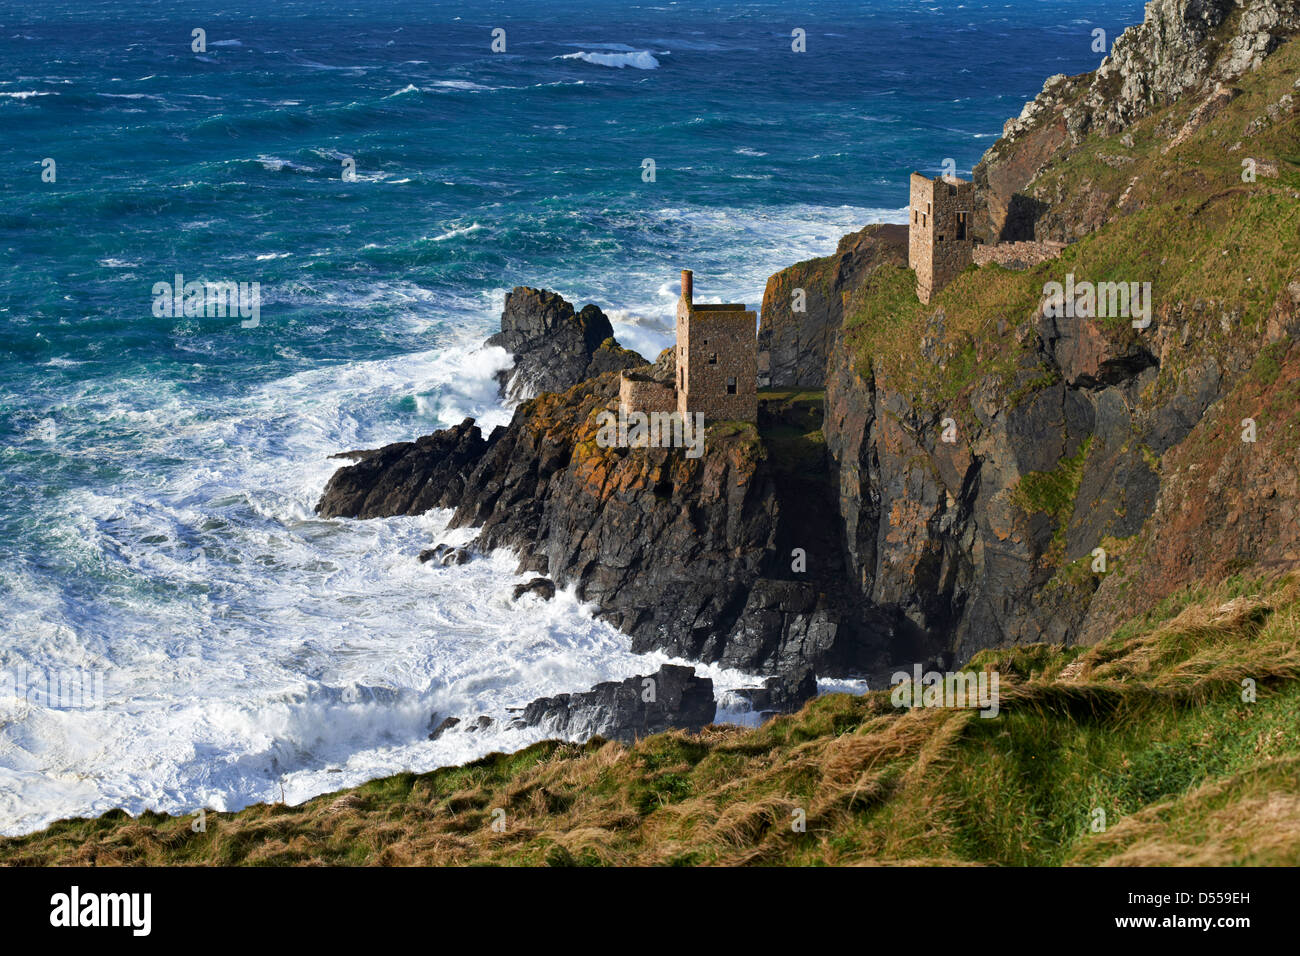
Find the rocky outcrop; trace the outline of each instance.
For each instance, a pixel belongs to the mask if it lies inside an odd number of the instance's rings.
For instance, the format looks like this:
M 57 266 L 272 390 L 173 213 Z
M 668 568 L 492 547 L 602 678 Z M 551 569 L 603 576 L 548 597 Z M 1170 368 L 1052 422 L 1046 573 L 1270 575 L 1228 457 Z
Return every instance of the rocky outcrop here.
M 554 597 L 556 589 L 554 583 L 544 577 L 536 577 L 514 587 L 511 600 L 518 600 L 522 597 L 530 594 L 542 600 L 550 600 Z
M 816 674 L 808 667 L 788 673 L 769 677 L 761 688 L 741 688 L 731 692 L 734 696 L 746 701 L 752 711 L 760 713 L 764 717 L 779 714 L 796 712 L 808 701 L 818 694 Z
M 795 387 L 822 388 L 825 379 L 827 358 L 834 335 L 844 319 L 844 296 L 854 290 L 880 264 L 907 265 L 907 226 L 879 223 L 842 238 L 834 255 L 798 263 L 769 277 L 763 297 L 759 335 L 759 352 L 766 356 L 769 382 L 774 388 Z
M 1284 39 L 1300 32 L 1300 5 L 1293 0 L 1153 0 L 1147 4 L 1144 22 L 1125 31 L 1115 42 L 1109 54 L 1091 78 L 1081 99 L 1063 108 L 1062 117 L 1072 142 L 1077 144 L 1090 132 L 1117 133 L 1157 108 L 1167 105 L 1194 91 L 1209 95 L 1216 85 L 1231 83 L 1260 64 Z M 1025 118 L 1024 113 L 1011 129 L 1012 137 Z M 1032 104 L 1026 108 L 1032 121 L 1035 110 Z
M 1290 344 L 1300 332 L 1300 282 L 1292 282 L 1264 324 L 1266 347 L 1252 335 L 1229 333 L 1191 347 L 1211 311 L 1203 300 L 1166 310 L 1160 324 L 1143 333 L 1086 320 L 1049 318 L 1039 309 L 1021 329 L 1026 347 L 1011 381 L 979 377 L 949 419 L 880 371 L 859 369 L 851 348 L 836 345 L 827 384 L 825 434 L 836 474 L 850 581 L 856 582 L 860 602 L 901 618 L 891 650 L 896 659 L 962 661 L 984 648 L 1024 643 L 1095 641 L 1177 589 L 1199 581 L 1217 581 L 1239 570 L 1300 567 L 1300 530 L 1293 442 L 1299 404 L 1300 352 Z M 1255 443 L 1238 438 L 1247 420 L 1271 423 Z M 1232 328 L 1227 310 L 1212 314 L 1216 327 Z
M 973 170 L 978 200 L 976 230 L 990 240 L 1077 239 L 1076 223 L 1086 219 L 1085 229 L 1094 229 L 1116 212 L 1113 196 L 1083 214 L 1043 219 L 1053 204 L 1028 189 L 1039 173 L 1064 148 L 1079 147 L 1089 134 L 1114 135 L 1156 110 L 1192 94 L 1206 106 L 1192 123 L 1205 122 L 1225 98 L 1232 99 L 1231 83 L 1257 66 L 1285 40 L 1300 33 L 1300 4 L 1295 0 L 1150 0 L 1144 22 L 1123 32 L 1096 72 L 1074 77 L 1056 75 L 1047 80 L 1041 93 L 1005 125 L 1003 137 Z
M 662 650 L 677 656 L 755 671 L 783 671 L 808 664 L 829 675 L 855 672 L 880 651 L 889 625 L 865 620 L 844 599 L 822 449 L 815 447 L 811 473 L 792 477 L 770 464 L 770 451 L 754 425 L 710 427 L 701 458 L 687 458 L 681 449 L 600 448 L 596 442 L 597 412 L 616 408 L 617 376 L 609 373 L 559 395 L 545 395 L 524 404 L 469 475 L 451 526 L 479 528 L 477 549 L 510 548 L 520 554 L 520 571 L 547 574 L 558 586 L 576 585 L 578 599 L 595 604 L 602 616 L 632 636 L 634 651 Z M 796 546 L 807 551 L 807 569 L 794 570 L 790 556 Z
M 425 549 L 419 554 L 418 558 L 421 563 L 433 562 L 441 566 L 449 566 L 466 564 L 472 557 L 467 549 L 446 544 L 440 544 L 431 549 Z
M 1297 283 L 1289 334 L 1250 359 L 1250 369 L 1216 403 L 1208 403 L 1183 441 L 1168 446 L 1160 461 L 1161 480 L 1156 505 L 1144 533 L 1117 544 L 1111 560 L 1115 571 L 1104 578 L 1081 629 L 1080 640 L 1089 643 L 1106 637 L 1126 620 L 1147 610 L 1155 601 L 1201 581 L 1218 581 L 1235 574 L 1257 575 L 1300 570 L 1300 469 L 1296 465 L 1296 440 L 1300 433 L 1300 345 L 1300 287 Z M 1202 396 L 1179 417 L 1189 420 L 1204 398 L 1222 390 L 1218 367 L 1194 372 Z
M 483 441 L 470 422 L 415 442 L 369 453 L 331 478 L 320 505 L 321 514 L 378 517 L 420 513 L 430 507 L 455 507 L 450 527 L 479 529 L 471 551 L 509 548 L 519 555 L 519 572 L 548 576 L 521 586 L 521 593 L 573 586 L 579 599 L 594 604 L 601 616 L 631 635 L 634 651 L 662 650 L 677 656 L 758 672 L 784 673 L 812 666 L 829 677 L 861 673 L 879 663 L 893 628 L 886 615 L 856 607 L 846 583 L 832 488 L 815 402 L 792 408 L 765 402 L 758 427 L 731 423 L 709 428 L 700 458 L 688 458 L 683 449 L 603 448 L 597 443 L 597 413 L 616 409 L 619 376 L 610 372 L 561 393 L 546 393 L 519 406 L 511 422 Z M 434 549 L 440 562 L 455 555 Z
M 664 665 L 652 675 L 631 677 L 623 681 L 599 683 L 585 693 L 566 694 L 538 699 L 529 704 L 515 721 L 514 726 L 539 727 L 559 737 L 584 740 L 594 736 L 627 742 L 675 728 L 697 731 L 713 721 L 716 711 L 712 679 L 697 676 L 691 667 Z
M 460 501 L 468 468 L 480 458 L 489 445 L 472 419 L 466 419 L 460 425 L 422 437 L 415 441 L 394 443 L 375 450 L 346 452 L 333 457 L 352 459 L 356 464 L 339 469 L 328 482 L 315 510 L 323 517 L 371 518 L 405 514 L 420 514 L 436 507 L 452 507 Z
M 542 392 L 563 390 L 602 373 L 647 364 L 642 357 L 617 345 L 609 319 L 597 306 L 589 304 L 576 314 L 572 305 L 558 294 L 545 290 L 518 286 L 506 296 L 500 331 L 487 340 L 488 345 L 502 347 L 514 356 L 514 367 L 499 374 L 501 394 L 507 401 L 516 402 Z

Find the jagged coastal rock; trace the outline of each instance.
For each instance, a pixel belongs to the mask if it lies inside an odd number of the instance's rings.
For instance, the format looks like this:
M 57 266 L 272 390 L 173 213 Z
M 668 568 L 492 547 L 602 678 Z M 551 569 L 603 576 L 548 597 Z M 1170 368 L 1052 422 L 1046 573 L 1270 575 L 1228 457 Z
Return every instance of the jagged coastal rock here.
M 489 338 L 486 344 L 501 347 L 513 355 L 514 366 L 499 375 L 501 394 L 507 401 L 516 402 L 541 392 L 560 391 L 603 372 L 637 367 L 646 363 L 637 353 L 617 346 L 609 319 L 597 306 L 589 304 L 579 312 L 561 296 L 550 291 L 525 287 L 517 287 L 506 296 L 500 331 Z
M 478 461 L 488 446 L 473 419 L 466 419 L 460 425 L 422 437 L 413 442 L 394 443 L 375 450 L 345 452 L 334 457 L 351 459 L 356 463 L 338 470 L 327 484 L 315 510 L 324 517 L 376 518 L 403 514 L 420 514 L 436 507 L 452 507 L 460 500 L 464 487 L 464 476 L 468 466 Z
M 1003 135 L 973 170 L 980 202 L 976 215 L 977 228 L 998 239 L 1074 239 L 1089 233 L 1122 211 L 1121 193 L 1098 192 L 1096 182 L 1066 203 L 1066 197 L 1031 188 L 1038 173 L 1064 150 L 1081 145 L 1089 133 L 1114 135 L 1160 108 L 1184 97 L 1199 97 L 1206 107 L 1188 119 L 1192 127 L 1203 125 L 1224 102 L 1233 98 L 1232 83 L 1260 65 L 1281 43 L 1300 32 L 1300 4 L 1294 0 L 1150 0 L 1144 22 L 1123 32 L 1097 71 L 1072 78 L 1059 74 L 1048 79 L 1041 93 L 1005 126 Z M 1121 152 L 1112 161 L 1132 160 Z
M 422 564 L 432 561 L 442 566 L 460 565 L 468 562 L 471 557 L 470 553 L 467 549 L 446 544 L 440 544 L 433 548 L 426 549 L 419 554 L 418 559 Z
M 796 711 L 818 694 L 816 674 L 808 667 L 788 673 L 767 678 L 761 688 L 742 688 L 732 691 L 734 695 L 747 701 L 751 709 L 765 716 Z
M 716 710 L 712 679 L 697 676 L 691 667 L 664 665 L 654 674 L 597 684 L 587 692 L 540 698 L 529 704 L 516 721 L 518 726 L 540 727 L 557 736 L 584 739 L 594 736 L 627 742 L 674 728 L 697 730 L 713 721 Z

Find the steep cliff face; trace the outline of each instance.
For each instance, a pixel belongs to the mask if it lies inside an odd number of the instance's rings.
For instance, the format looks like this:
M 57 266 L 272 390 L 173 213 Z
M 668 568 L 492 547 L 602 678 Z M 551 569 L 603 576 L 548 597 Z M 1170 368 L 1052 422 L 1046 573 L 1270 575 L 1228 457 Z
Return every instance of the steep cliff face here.
M 825 431 L 837 475 L 846 552 L 862 600 L 907 618 L 921 647 L 963 659 L 981 648 L 1034 641 L 1093 641 L 1182 588 L 1296 566 L 1300 559 L 1296 490 L 1300 389 L 1295 383 L 1300 285 L 1300 172 L 1292 91 L 1300 74 L 1300 42 L 1293 39 L 1242 77 L 1230 99 L 1203 84 L 1106 139 L 1091 132 L 1087 151 L 1074 150 L 1063 126 L 1054 147 L 1040 124 L 995 147 L 989 157 L 1033 154 L 1046 160 L 1054 216 L 1116 197 L 1103 214 L 1072 219 L 1085 233 L 1057 260 L 1014 273 L 993 267 L 968 270 L 926 307 L 915 301 L 908 271 L 881 269 L 867 279 L 849 306 L 828 376 Z M 1149 316 L 1052 317 L 1043 306 L 1046 282 L 1065 282 L 1068 273 L 1082 282 L 1121 281 L 1149 289 Z M 1264 49 L 1268 45 L 1227 43 L 1198 60 L 1214 71 L 1236 49 Z M 1243 157 L 1267 173 L 1243 178 Z M 1218 23 L 1245 23 L 1255 5 Z M 1122 154 L 1129 160 L 1117 166 L 1096 160 Z
M 844 317 L 843 297 L 857 288 L 865 277 L 881 264 L 907 265 L 907 226 L 879 223 L 842 238 L 834 255 L 801 262 L 777 273 L 768 279 L 762 303 L 759 351 L 768 355 L 770 384 L 774 387 L 822 388 L 831 342 Z
M 1162 457 L 1160 497 L 1144 532 L 1128 542 L 1118 542 L 1118 572 L 1104 578 L 1081 629 L 1080 640 L 1091 643 L 1105 638 L 1130 615 L 1147 612 L 1155 601 L 1182 589 L 1237 576 L 1300 569 L 1300 348 L 1293 343 L 1300 329 L 1300 284 L 1294 284 L 1288 337 L 1265 348 L 1221 401 L 1212 406 L 1187 437 Z
M 691 459 L 682 449 L 598 447 L 598 412 L 616 409 L 617 376 L 605 375 L 560 394 L 541 396 L 525 404 L 468 477 L 452 525 L 480 527 L 477 548 L 510 547 L 521 555 L 520 569 L 548 574 L 560 585 L 576 584 L 580 598 L 595 604 L 606 619 L 632 636 L 634 651 L 665 650 L 683 657 L 756 671 L 785 671 L 811 665 L 824 675 L 857 672 L 877 660 L 889 638 L 887 621 L 865 617 L 845 601 L 834 526 L 819 534 L 807 522 L 831 516 L 829 507 L 809 508 L 819 497 L 826 506 L 824 449 L 805 447 L 806 477 L 789 473 L 802 437 L 797 426 L 721 423 L 708 428 L 702 457 Z M 791 557 L 801 543 L 806 552 L 803 567 Z M 779 464 L 772 461 L 776 444 L 783 450 Z
M 1068 206 L 1063 195 L 1053 195 L 1037 181 L 1047 165 L 1079 151 L 1096 151 L 1100 139 L 1116 136 L 1157 111 L 1188 98 L 1204 108 L 1186 119 L 1194 128 L 1204 123 L 1235 95 L 1234 84 L 1300 31 L 1300 4 L 1293 0 L 1151 0 L 1143 23 L 1123 32 L 1096 72 L 1074 77 L 1053 76 L 1017 118 L 1007 121 L 1003 137 L 976 166 L 974 178 L 985 204 L 977 215 L 977 229 L 990 239 L 1072 239 L 1088 233 L 1119 211 L 1115 203 L 1121 191 L 1075 195 Z M 1131 162 L 1132 137 L 1096 157 L 1116 169 Z

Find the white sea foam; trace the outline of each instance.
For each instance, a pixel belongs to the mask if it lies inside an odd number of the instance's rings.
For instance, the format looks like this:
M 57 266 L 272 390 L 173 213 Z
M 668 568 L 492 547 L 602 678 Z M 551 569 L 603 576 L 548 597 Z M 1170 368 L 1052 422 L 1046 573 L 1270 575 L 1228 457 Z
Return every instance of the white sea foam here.
M 261 154 L 257 158 L 264 168 L 271 171 L 280 171 L 286 169 L 296 172 L 313 173 L 318 171 L 314 168 L 278 157 Z
M 31 428 L 29 440 L 63 442 L 91 460 L 119 463 L 121 479 L 108 488 L 69 490 L 50 514 L 49 548 L 77 568 L 86 593 L 68 593 L 66 578 L 31 572 L 19 561 L 7 572 L 6 615 L 0 623 L 0 672 L 17 667 L 94 669 L 106 674 L 104 706 L 83 712 L 1 701 L 0 833 L 24 833 L 64 816 L 97 813 L 115 807 L 182 812 L 284 798 L 291 802 L 403 769 L 423 770 L 526 744 L 544 734 L 507 730 L 509 710 L 534 698 L 653 670 L 667 657 L 631 655 L 628 641 L 563 590 L 550 602 L 509 600 L 517 559 L 501 551 L 449 569 L 417 562 L 417 552 L 439 540 L 464 543 L 473 530 L 445 531 L 448 512 L 378 521 L 320 520 L 312 509 L 341 449 L 380 446 L 475 416 L 486 431 L 509 417 L 497 402 L 495 373 L 510 363 L 504 350 L 481 348 L 478 330 L 421 353 L 331 366 L 293 374 L 236 396 L 205 401 L 144 377 L 56 397 L 52 416 Z M 426 740 L 433 713 L 497 720 L 486 734 L 449 733 L 437 742 Z M 725 687 L 751 679 L 707 668 Z M 414 397 L 415 421 L 392 410 Z
M 610 53 L 590 52 L 584 51 L 575 53 L 560 55 L 559 59 L 574 59 L 593 64 L 617 68 L 630 67 L 643 70 L 651 70 L 656 69 L 660 66 L 660 62 L 654 55 L 647 51 L 639 51 Z
M 492 91 L 499 88 L 484 85 L 465 80 L 439 80 L 433 82 L 433 90 L 480 91 Z
M 456 227 L 452 228 L 441 234 L 433 237 L 429 237 L 429 241 L 440 242 L 477 232 L 485 228 L 480 224 L 476 222 L 468 226 Z

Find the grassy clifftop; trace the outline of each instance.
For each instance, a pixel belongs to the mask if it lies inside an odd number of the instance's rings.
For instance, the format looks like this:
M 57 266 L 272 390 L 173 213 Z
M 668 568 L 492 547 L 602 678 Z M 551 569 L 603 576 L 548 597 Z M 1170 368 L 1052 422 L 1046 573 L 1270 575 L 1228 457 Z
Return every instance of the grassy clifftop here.
M 1300 41 L 1291 39 L 1230 89 L 1206 98 L 1191 95 L 1144 118 L 1115 136 L 1092 134 L 1077 146 L 1064 146 L 1032 180 L 1026 192 L 1049 207 L 1063 231 L 1059 238 L 1078 238 L 1059 259 L 1022 271 L 972 266 L 925 306 L 915 299 L 913 273 L 898 266 L 881 266 L 851 297 L 845 312 L 845 340 L 863 373 L 873 371 L 924 408 L 947 409 L 980 379 L 999 377 L 1007 395 L 1022 385 L 1015 373 L 1034 339 L 1026 334 L 1049 281 L 1062 281 L 1067 272 L 1089 282 L 1151 282 L 1156 328 L 1192 326 L 1176 351 L 1163 357 L 1160 389 L 1173 388 L 1182 370 L 1206 354 L 1220 354 L 1265 332 L 1270 313 L 1300 276 Z M 1126 319 L 1098 320 L 1108 336 L 1120 340 L 1135 336 Z M 1242 181 L 1249 167 L 1254 181 Z
M 989 720 L 972 710 L 894 707 L 887 689 L 859 697 L 827 695 L 758 729 L 710 727 L 697 736 L 678 732 L 651 737 L 630 747 L 596 740 L 583 746 L 552 742 L 426 774 L 400 774 L 292 807 L 259 805 L 234 814 L 208 814 L 206 832 L 194 833 L 190 818 L 112 813 L 94 820 L 65 820 L 31 836 L 0 841 L 0 864 L 411 864 L 610 865 L 961 863 L 1005 865 L 1112 864 L 1300 864 L 1300 594 L 1300 577 L 1268 580 L 1232 579 L 1213 589 L 1183 592 L 1096 646 L 1066 649 L 1036 645 L 980 654 L 970 666 L 1000 674 L 1001 713 Z M 1246 680 L 1257 689 L 1254 702 L 1242 699 Z M 791 825 L 802 811 L 804 833 Z

